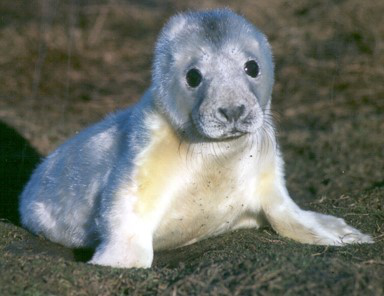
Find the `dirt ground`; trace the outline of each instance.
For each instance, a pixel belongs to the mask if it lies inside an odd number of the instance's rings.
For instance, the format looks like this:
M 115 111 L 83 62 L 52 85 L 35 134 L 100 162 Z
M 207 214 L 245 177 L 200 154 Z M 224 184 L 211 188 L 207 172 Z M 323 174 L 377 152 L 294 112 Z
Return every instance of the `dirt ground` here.
M 0 288 L 0 295 L 268 295 L 384 295 L 384 28 L 382 21 L 384 2 L 372 0 L 310 0 L 288 1 L 268 0 L 216 1 L 188 0 L 102 1 L 80 0 L 76 1 L 33 0 L 29 1 L 0 1 Z M 376 242 L 371 245 L 354 245 L 341 248 L 304 245 L 279 237 L 271 228 L 237 231 L 172 251 L 155 254 L 154 266 L 150 269 L 118 269 L 88 265 L 84 262 L 93 254 L 91 250 L 70 250 L 30 234 L 19 226 L 17 211 L 18 196 L 33 169 L 40 159 L 69 137 L 87 125 L 104 117 L 107 113 L 129 105 L 136 101 L 150 83 L 150 72 L 153 48 L 159 30 L 169 16 L 179 11 L 227 6 L 242 14 L 264 31 L 271 41 L 276 63 L 276 79 L 273 102 L 281 146 L 286 163 L 287 184 L 292 196 L 302 207 L 343 217 L 349 223 L 374 237 Z

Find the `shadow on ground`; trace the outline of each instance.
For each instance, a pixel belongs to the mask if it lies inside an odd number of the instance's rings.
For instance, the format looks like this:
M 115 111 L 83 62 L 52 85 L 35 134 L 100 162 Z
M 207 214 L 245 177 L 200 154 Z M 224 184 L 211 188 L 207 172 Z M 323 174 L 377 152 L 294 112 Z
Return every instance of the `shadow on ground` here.
M 32 146 L 15 130 L 4 123 L 0 121 L 0 186 L 1 190 L 0 201 L 0 218 L 11 222 L 17 225 L 20 224 L 18 212 L 18 202 L 19 196 L 24 186 L 32 172 L 40 160 L 40 156 Z

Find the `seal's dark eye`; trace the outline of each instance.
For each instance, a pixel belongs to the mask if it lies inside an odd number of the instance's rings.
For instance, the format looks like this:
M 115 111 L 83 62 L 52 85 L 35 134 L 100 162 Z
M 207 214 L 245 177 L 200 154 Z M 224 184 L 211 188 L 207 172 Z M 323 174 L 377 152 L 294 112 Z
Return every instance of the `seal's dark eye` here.
M 252 60 L 248 61 L 247 61 L 244 66 L 244 70 L 246 73 L 248 75 L 254 78 L 258 76 L 259 72 L 259 67 L 256 61 Z
M 194 68 L 193 68 L 189 70 L 186 75 L 186 80 L 189 86 L 194 88 L 198 86 L 201 82 L 202 81 L 202 77 L 201 73 L 198 69 Z

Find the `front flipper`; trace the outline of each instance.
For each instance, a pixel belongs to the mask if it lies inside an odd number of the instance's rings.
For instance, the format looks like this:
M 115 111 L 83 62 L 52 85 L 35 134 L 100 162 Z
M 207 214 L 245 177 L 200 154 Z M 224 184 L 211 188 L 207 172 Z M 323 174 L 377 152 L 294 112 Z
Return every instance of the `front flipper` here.
M 267 219 L 275 231 L 281 235 L 302 243 L 322 245 L 330 245 L 341 246 L 346 244 L 363 243 L 373 243 L 371 236 L 364 234 L 358 230 L 346 224 L 343 219 L 310 211 L 305 211 L 299 208 L 291 199 L 284 184 L 283 179 L 277 172 L 277 174 L 273 171 L 262 176 L 259 186 L 258 191 L 261 201 L 261 205 L 264 213 Z
M 281 235 L 295 240 L 304 243 L 322 245 L 331 245 L 340 246 L 348 244 L 361 243 L 373 243 L 372 238 L 368 235 L 364 234 L 353 227 L 348 225 L 343 219 L 310 211 L 305 211 L 296 206 L 290 205 L 292 206 L 283 206 L 277 210 L 266 207 L 265 214 L 273 229 Z
M 92 259 L 88 263 L 92 264 L 124 268 L 150 268 L 153 258 L 152 237 L 152 233 L 145 231 L 137 231 L 135 234 L 134 231 L 129 235 L 126 230 L 121 233 L 114 232 L 111 238 L 103 242 L 97 249 Z M 137 227 L 138 225 L 133 226 Z

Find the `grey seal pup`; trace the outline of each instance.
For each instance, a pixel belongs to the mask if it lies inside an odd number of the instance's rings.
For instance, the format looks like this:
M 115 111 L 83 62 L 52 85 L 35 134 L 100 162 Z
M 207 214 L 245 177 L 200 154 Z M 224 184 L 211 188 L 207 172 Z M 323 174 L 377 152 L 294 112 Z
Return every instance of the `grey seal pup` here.
M 21 197 L 20 210 L 23 225 L 32 232 L 68 247 L 94 247 L 96 251 L 89 263 L 117 267 L 151 267 L 154 250 L 177 248 L 222 233 L 244 227 L 259 227 L 267 221 L 281 235 L 302 243 L 340 246 L 353 243 L 371 243 L 372 238 L 347 224 L 340 218 L 300 209 L 291 199 L 285 185 L 282 156 L 277 144 L 271 116 L 271 97 L 274 80 L 274 66 L 270 46 L 265 35 L 242 17 L 227 9 L 183 13 L 172 17 L 162 30 L 156 45 L 151 86 L 136 105 L 112 115 L 74 136 L 46 158 L 34 172 Z

